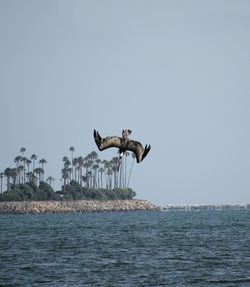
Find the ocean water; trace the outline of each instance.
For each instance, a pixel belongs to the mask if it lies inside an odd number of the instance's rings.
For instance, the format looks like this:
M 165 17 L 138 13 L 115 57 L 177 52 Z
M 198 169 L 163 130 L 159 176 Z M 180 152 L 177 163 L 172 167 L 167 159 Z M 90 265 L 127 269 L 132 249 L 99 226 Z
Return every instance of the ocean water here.
M 250 210 L 228 211 L 176 212 L 146 212 L 79 214 L 43 215 L 0 215 L 0 286 L 168 286 L 236 286 L 250 286 Z

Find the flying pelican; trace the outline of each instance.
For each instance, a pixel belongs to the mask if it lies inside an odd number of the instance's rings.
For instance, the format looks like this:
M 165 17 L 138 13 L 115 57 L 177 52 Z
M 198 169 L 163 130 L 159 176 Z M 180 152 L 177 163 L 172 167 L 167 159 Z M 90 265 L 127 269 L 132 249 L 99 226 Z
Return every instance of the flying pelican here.
M 150 145 L 146 145 L 144 149 L 142 145 L 140 142 L 129 139 L 128 136 L 133 132 L 129 129 L 125 129 L 123 130 L 122 131 L 122 137 L 114 136 L 110 136 L 103 138 L 102 138 L 98 132 L 98 131 L 94 130 L 94 138 L 97 146 L 100 151 L 104 150 L 108 148 L 115 147 L 119 149 L 119 156 L 118 171 L 123 156 L 125 151 L 127 150 L 132 151 L 135 155 L 137 162 L 138 163 L 139 163 L 145 158 L 149 151 L 150 151 L 151 147 Z

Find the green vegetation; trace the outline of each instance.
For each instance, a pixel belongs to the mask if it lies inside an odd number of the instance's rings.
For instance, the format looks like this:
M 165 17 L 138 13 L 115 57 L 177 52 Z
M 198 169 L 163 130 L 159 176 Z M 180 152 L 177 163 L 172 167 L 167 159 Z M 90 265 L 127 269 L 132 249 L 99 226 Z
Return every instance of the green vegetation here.
M 111 161 L 104 160 L 100 160 L 97 153 L 94 151 L 85 157 L 74 157 L 75 148 L 72 146 L 69 150 L 71 154 L 71 161 L 67 156 L 63 157 L 63 167 L 61 171 L 62 176 L 60 180 L 62 184 L 61 190 L 54 191 L 52 184 L 55 180 L 52 176 L 48 176 L 46 181 L 44 180 L 45 174 L 44 165 L 48 163 L 45 159 L 41 159 L 37 162 L 41 165 L 36 167 L 36 162 L 39 158 L 33 153 L 29 159 L 24 156 L 26 149 L 22 147 L 19 155 L 15 157 L 14 162 L 16 166 L 13 168 L 7 167 L 4 172 L 0 172 L 0 201 L 16 201 L 39 200 L 70 200 L 91 199 L 100 200 L 131 199 L 137 194 L 129 187 L 130 176 L 134 161 L 134 157 L 132 153 L 132 163 L 128 172 L 128 167 L 127 158 L 130 153 L 126 153 L 120 168 L 119 172 L 117 171 L 118 161 L 118 157 L 114 157 Z M 5 180 L 7 190 L 3 191 L 3 184 Z

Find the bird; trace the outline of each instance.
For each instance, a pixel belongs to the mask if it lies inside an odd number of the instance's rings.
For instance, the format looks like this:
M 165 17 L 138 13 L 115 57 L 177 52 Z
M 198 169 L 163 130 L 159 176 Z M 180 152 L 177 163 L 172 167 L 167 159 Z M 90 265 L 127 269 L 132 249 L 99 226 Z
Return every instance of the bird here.
M 94 134 L 93 132 L 95 142 L 99 150 L 102 151 L 109 148 L 114 147 L 119 149 L 119 159 L 118 170 L 119 172 L 119 167 L 123 156 L 125 151 L 128 150 L 134 153 L 136 158 L 137 162 L 138 163 L 142 162 L 152 147 L 149 145 L 147 145 L 143 148 L 142 144 L 138 141 L 132 140 L 127 137 L 133 132 L 129 129 L 123 129 L 122 132 L 122 137 L 114 136 L 110 136 L 103 138 L 100 136 L 99 132 L 94 129 Z

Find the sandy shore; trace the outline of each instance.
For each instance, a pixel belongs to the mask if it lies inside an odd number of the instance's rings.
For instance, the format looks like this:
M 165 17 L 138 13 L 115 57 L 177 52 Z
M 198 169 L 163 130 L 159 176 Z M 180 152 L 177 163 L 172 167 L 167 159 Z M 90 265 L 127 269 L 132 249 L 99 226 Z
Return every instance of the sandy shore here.
M 96 212 L 121 211 L 150 211 L 159 210 L 159 208 L 148 201 L 144 200 L 135 199 L 131 200 L 123 200 L 101 201 L 89 200 L 67 201 L 34 201 L 12 202 L 0 202 L 0 214 L 34 214 L 57 213 Z

